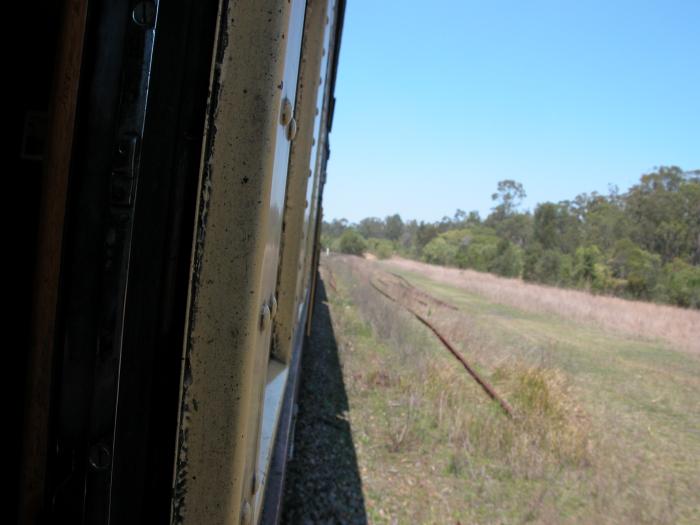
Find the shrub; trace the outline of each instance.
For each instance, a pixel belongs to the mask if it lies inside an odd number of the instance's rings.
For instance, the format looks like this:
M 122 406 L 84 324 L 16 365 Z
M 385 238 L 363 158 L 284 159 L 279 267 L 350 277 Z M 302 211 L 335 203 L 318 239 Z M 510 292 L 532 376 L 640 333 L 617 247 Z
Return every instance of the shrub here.
M 392 256 L 394 252 L 394 244 L 390 240 L 384 239 L 370 238 L 367 242 L 368 250 L 380 259 L 386 259 Z
M 493 260 L 497 255 L 497 239 L 485 238 L 477 237 L 459 247 L 455 259 L 456 264 L 461 268 L 470 268 L 479 271 L 489 271 L 489 266 Z
M 657 291 L 660 298 L 668 302 L 681 306 L 687 307 L 700 308 L 700 267 L 691 265 L 680 259 L 676 259 L 664 266 L 662 276 Z
M 446 265 L 454 264 L 456 253 L 457 255 L 457 247 L 449 243 L 441 236 L 433 239 L 423 248 L 423 258 L 426 262 L 435 264 Z
M 567 283 L 571 274 L 571 259 L 565 256 L 559 250 L 553 249 L 544 250 L 541 245 L 537 243 L 530 246 L 525 253 L 523 271 L 523 279 L 547 284 L 558 285 Z
M 643 249 L 628 239 L 624 239 L 617 242 L 614 247 L 610 263 L 614 277 L 626 279 L 625 291 L 636 298 L 651 298 L 656 287 L 661 263 L 660 257 Z
M 367 247 L 366 241 L 360 234 L 353 230 L 346 230 L 340 237 L 339 246 L 340 252 L 353 255 L 362 255 Z
M 519 277 L 522 271 L 523 263 L 521 250 L 512 243 L 505 239 L 501 239 L 497 245 L 495 257 L 491 260 L 488 266 L 489 271 L 505 277 Z
M 615 284 L 612 277 L 610 269 L 603 260 L 603 255 L 599 248 L 595 245 L 577 247 L 574 257 L 571 280 L 575 285 L 591 290 L 599 292 L 604 292 L 615 288 Z

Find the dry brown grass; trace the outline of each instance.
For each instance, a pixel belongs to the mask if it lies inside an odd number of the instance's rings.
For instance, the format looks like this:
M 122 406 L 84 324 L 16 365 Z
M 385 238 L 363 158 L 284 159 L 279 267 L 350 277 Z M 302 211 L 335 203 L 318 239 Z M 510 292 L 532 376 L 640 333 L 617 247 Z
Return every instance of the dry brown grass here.
M 412 291 L 386 272 L 384 264 L 353 257 L 325 257 L 322 272 L 328 281 L 330 267 L 338 286 L 328 294 L 351 408 L 350 413 L 371 522 L 460 523 L 634 523 L 647 524 L 697 523 L 697 470 L 689 460 L 697 449 L 691 430 L 697 418 L 691 391 L 697 385 L 682 375 L 667 381 L 663 365 L 684 367 L 673 360 L 696 362 L 694 357 L 632 338 L 644 350 L 619 361 L 613 356 L 623 347 L 619 333 L 592 339 L 594 345 L 619 344 L 608 351 L 586 346 L 587 339 L 580 339 L 574 347 L 555 342 L 560 330 L 574 330 L 568 318 L 620 330 L 576 309 L 520 303 L 544 293 L 560 299 L 581 296 L 592 304 L 618 304 L 625 308 L 649 307 L 651 312 L 668 308 L 613 299 L 531 285 L 471 272 L 457 273 L 457 286 L 497 302 L 545 313 L 555 311 L 568 319 L 547 316 L 538 323 L 551 326 L 553 351 L 535 339 L 502 337 L 500 323 L 480 323 L 481 298 L 456 311 L 431 299 L 432 292 L 449 301 L 452 296 L 415 278 L 421 289 Z M 516 417 L 511 421 L 490 401 L 450 354 L 410 314 L 372 289 L 370 280 L 429 319 L 515 408 Z M 656 367 L 645 371 L 644 390 L 636 390 L 635 375 L 642 364 Z M 477 289 L 486 282 L 501 288 L 500 295 Z M 658 351 L 661 361 L 635 361 Z M 519 316 L 504 312 L 504 322 L 519 323 Z M 625 381 L 609 383 L 617 372 L 624 372 Z M 519 300 L 507 300 L 512 291 L 523 294 Z M 675 397 L 680 395 L 681 412 L 674 409 Z M 669 405 L 656 406 L 662 396 Z M 692 312 L 669 308 L 675 314 Z M 568 363 L 565 372 L 559 359 Z
M 700 312 L 676 307 L 591 294 L 587 292 L 527 283 L 519 279 L 510 279 L 476 271 L 442 267 L 399 258 L 393 258 L 382 263 L 395 268 L 422 274 L 430 279 L 466 290 L 498 303 L 533 312 L 552 313 L 577 322 L 593 323 L 607 329 L 644 338 L 665 340 L 688 352 L 700 354 Z
M 431 304 L 426 295 L 403 290 L 374 264 L 355 258 L 337 258 L 332 265 L 340 296 L 334 293 L 331 303 L 350 398 L 353 426 L 358 434 L 368 436 L 369 446 L 359 446 L 358 454 L 367 474 L 364 481 L 370 491 L 381 496 L 369 497 L 370 516 L 378 509 L 390 516 L 424 522 L 441 523 L 450 516 L 470 522 L 483 522 L 479 515 L 496 502 L 515 516 L 541 516 L 547 495 L 540 490 L 534 504 L 520 510 L 517 502 L 529 501 L 528 489 L 519 489 L 521 483 L 537 486 L 548 483 L 564 463 L 575 471 L 588 467 L 591 448 L 587 420 L 570 390 L 563 374 L 542 367 L 526 365 L 516 359 L 500 360 L 492 379 L 516 408 L 516 419 L 508 419 L 472 380 L 449 352 L 407 312 L 379 295 L 369 282 L 379 280 L 406 304 L 426 315 L 430 314 L 452 338 L 466 330 L 475 333 L 468 317 L 443 305 Z M 412 489 L 404 495 L 386 471 L 409 477 L 408 465 L 424 464 L 433 474 L 420 482 L 422 490 Z M 470 338 L 469 350 L 472 356 L 488 357 L 479 338 Z M 479 487 L 483 494 L 472 494 L 473 502 L 464 502 L 465 487 Z M 503 523 L 520 522 L 509 518 Z

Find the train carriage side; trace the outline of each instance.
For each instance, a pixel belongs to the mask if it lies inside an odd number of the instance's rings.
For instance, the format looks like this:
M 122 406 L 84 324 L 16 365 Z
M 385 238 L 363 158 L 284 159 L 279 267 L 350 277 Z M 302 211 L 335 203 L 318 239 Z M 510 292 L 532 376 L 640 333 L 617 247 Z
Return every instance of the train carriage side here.
M 24 398 L 18 515 L 20 523 L 270 523 L 278 519 L 299 362 L 315 282 L 322 203 L 344 4 L 343 0 L 122 2 L 74 0 L 62 6 L 53 55 L 54 84 L 45 100 L 49 116 L 43 156 L 31 328 Z

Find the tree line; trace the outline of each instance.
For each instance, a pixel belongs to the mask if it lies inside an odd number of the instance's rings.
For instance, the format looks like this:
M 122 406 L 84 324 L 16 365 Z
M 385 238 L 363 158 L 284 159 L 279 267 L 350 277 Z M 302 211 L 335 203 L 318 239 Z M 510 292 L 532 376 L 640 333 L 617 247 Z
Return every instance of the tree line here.
M 472 269 L 544 284 L 585 289 L 592 292 L 666 303 L 700 309 L 700 170 L 688 172 L 675 167 L 662 167 L 641 176 L 639 181 L 623 194 L 614 186 L 606 196 L 597 192 L 580 194 L 572 200 L 539 203 L 533 211 L 520 209 L 526 193 L 522 184 L 513 180 L 501 180 L 492 196 L 494 204 L 490 214 L 483 220 L 476 210 L 468 213 L 458 209 L 451 218 L 447 216 L 436 222 L 404 220 L 397 214 L 382 218 L 368 217 L 354 224 L 340 218 L 323 224 L 322 245 L 336 251 L 355 254 L 370 252 L 382 259 L 395 254 L 436 264 Z

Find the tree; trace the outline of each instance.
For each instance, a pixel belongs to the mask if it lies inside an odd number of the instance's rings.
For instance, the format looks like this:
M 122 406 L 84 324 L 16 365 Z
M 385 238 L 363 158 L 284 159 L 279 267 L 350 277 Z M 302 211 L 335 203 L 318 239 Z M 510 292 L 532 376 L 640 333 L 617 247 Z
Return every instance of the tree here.
M 480 215 L 478 211 L 474 210 L 470 211 L 466 220 L 466 225 L 471 226 L 477 226 L 481 224 L 482 223 Z
M 392 256 L 394 250 L 394 246 L 391 240 L 385 239 L 381 239 L 373 238 L 367 240 L 367 250 L 373 254 L 380 259 L 386 259 Z
M 581 242 L 581 224 L 577 216 L 578 212 L 573 202 L 568 201 L 556 203 L 546 202 L 538 205 L 535 211 L 534 218 L 533 234 L 536 241 L 540 243 L 545 249 L 556 249 L 566 254 L 573 254 Z
M 499 181 L 497 187 L 497 192 L 492 194 L 491 199 L 499 203 L 493 208 L 492 207 L 494 219 L 500 220 L 514 213 L 525 197 L 526 193 L 522 184 L 516 181 L 508 179 Z
M 661 262 L 659 255 L 648 252 L 628 239 L 621 239 L 615 245 L 610 263 L 614 277 L 626 280 L 625 290 L 635 298 L 651 298 L 657 283 Z
M 496 224 L 495 228 L 498 235 L 503 238 L 520 247 L 524 246 L 531 240 L 533 229 L 533 220 L 530 213 L 516 213 L 505 218 Z
M 675 258 L 690 260 L 698 260 L 698 244 L 700 232 L 700 181 L 694 173 L 685 173 L 679 167 L 661 167 L 641 177 L 640 183 L 630 188 L 625 198 L 625 211 L 634 227 L 630 238 L 647 251 L 657 253 L 667 262 Z
M 632 226 L 626 214 L 622 203 L 609 200 L 603 196 L 597 196 L 586 204 L 585 209 L 582 213 L 582 242 L 588 244 L 595 244 L 605 251 L 611 250 L 617 240 L 630 237 L 632 233 Z
M 404 224 L 399 214 L 395 214 L 387 217 L 385 219 L 384 231 L 386 238 L 391 240 L 396 241 L 400 238 L 403 232 L 404 228 Z
M 605 264 L 603 255 L 600 249 L 595 245 L 581 246 L 576 249 L 573 261 L 571 280 L 573 284 L 593 291 L 604 292 L 613 289 L 614 285 L 614 281 L 611 274 L 611 269 Z
M 322 229 L 323 233 L 328 235 L 329 237 L 334 238 L 340 237 L 344 231 L 348 228 L 348 220 L 344 218 L 340 219 L 335 219 L 330 223 L 323 221 L 322 225 Z
M 361 220 L 357 227 L 358 231 L 361 235 L 367 239 L 370 238 L 384 238 L 384 224 L 382 220 L 378 218 L 374 217 L 369 217 Z
M 366 241 L 359 233 L 353 230 L 347 230 L 341 235 L 339 244 L 340 250 L 343 253 L 354 255 L 362 255 L 366 249 Z
M 700 308 L 700 267 L 691 265 L 680 259 L 676 259 L 664 266 L 661 284 L 660 295 L 663 300 L 670 302 L 679 306 L 688 307 Z
M 409 220 L 404 223 L 403 232 L 398 241 L 398 246 L 404 250 L 406 254 L 411 255 L 411 254 L 415 255 L 415 250 L 417 235 L 418 225 L 416 220 Z
M 537 206 L 534 216 L 534 238 L 545 250 L 552 249 L 557 246 L 557 205 L 553 203 L 547 202 Z
M 423 257 L 426 262 L 434 264 L 447 265 L 455 264 L 454 263 L 455 256 L 457 252 L 457 247 L 448 243 L 443 237 L 435 237 L 423 248 Z
M 436 224 L 437 229 L 439 233 L 443 233 L 451 230 L 458 227 L 453 221 L 451 217 L 447 216 L 443 216 L 441 220 Z
M 571 260 L 570 256 L 566 256 L 556 249 L 545 249 L 537 242 L 533 242 L 527 249 L 524 255 L 522 276 L 524 280 L 537 282 L 555 285 L 568 283 L 571 272 Z
M 433 224 L 422 222 L 417 226 L 415 244 L 418 251 L 422 252 L 423 248 L 434 238 L 438 235 L 438 228 Z
M 457 209 L 453 217 L 453 223 L 454 221 L 456 227 L 462 227 L 466 224 L 467 216 L 466 212 L 464 210 L 458 209 Z
M 512 243 L 505 239 L 501 239 L 496 248 L 496 256 L 488 265 L 489 271 L 505 277 L 519 277 L 522 271 L 523 265 L 521 251 Z
M 544 251 L 536 266 L 537 281 L 548 284 L 561 284 L 563 275 L 570 273 L 565 267 L 566 260 L 561 252 L 557 250 L 551 249 Z
M 579 283 L 589 287 L 596 281 L 596 266 L 601 258 L 601 252 L 597 246 L 593 245 L 592 246 L 580 247 L 576 250 L 575 257 L 573 275 L 574 279 Z
M 514 180 L 501 180 L 492 198 L 495 204 L 490 215 L 483 222 L 476 211 L 468 212 L 460 209 L 436 222 L 403 221 L 399 214 L 389 215 L 383 220 L 372 217 L 364 219 L 357 225 L 351 225 L 344 219 L 323 223 L 322 244 L 351 253 L 359 254 L 367 250 L 383 258 L 395 252 L 437 264 L 450 264 L 511 277 L 521 275 L 523 279 L 556 285 L 582 287 L 588 290 L 663 301 L 684 306 L 700 308 L 700 170 L 688 173 L 674 166 L 658 168 L 641 176 L 639 182 L 624 193 L 610 185 L 608 194 L 582 193 L 572 200 L 538 203 L 533 213 L 517 211 L 526 194 L 522 185 Z
M 478 234 L 471 237 L 466 237 L 457 250 L 455 257 L 455 261 L 458 267 L 463 268 L 471 268 L 480 271 L 489 271 L 493 261 L 497 256 L 499 239 L 495 236 L 491 235 Z

